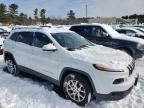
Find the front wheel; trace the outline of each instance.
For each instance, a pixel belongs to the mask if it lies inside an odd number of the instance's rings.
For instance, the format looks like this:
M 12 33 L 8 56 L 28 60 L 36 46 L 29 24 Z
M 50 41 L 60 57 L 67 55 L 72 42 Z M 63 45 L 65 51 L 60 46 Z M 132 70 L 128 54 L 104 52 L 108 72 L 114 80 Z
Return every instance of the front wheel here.
M 93 96 L 91 96 L 92 94 L 90 85 L 85 77 L 84 77 L 80 75 L 70 74 L 66 76 L 64 80 L 63 85 L 64 94 L 67 99 L 70 99 L 78 105 L 81 106 L 85 106 L 90 103 L 91 97 Z
M 9 58 L 6 58 L 6 65 L 8 72 L 14 75 L 18 75 L 19 72 L 16 64 L 12 58 L 11 57 L 7 57 Z

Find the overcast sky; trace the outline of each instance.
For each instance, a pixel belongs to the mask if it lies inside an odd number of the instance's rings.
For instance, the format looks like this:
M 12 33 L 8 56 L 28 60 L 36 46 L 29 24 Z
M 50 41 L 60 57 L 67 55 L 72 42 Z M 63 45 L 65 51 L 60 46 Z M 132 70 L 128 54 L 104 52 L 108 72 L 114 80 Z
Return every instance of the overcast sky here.
M 39 10 L 43 8 L 47 10 L 47 16 L 53 17 L 53 16 L 57 17 L 61 17 L 63 18 L 67 17 L 67 14 L 69 10 L 73 10 L 76 14 L 77 17 L 85 17 L 85 5 L 88 4 L 88 17 L 98 17 L 96 16 L 105 17 L 120 17 L 124 15 L 137 14 L 144 14 L 144 0 L 0 0 L 0 2 L 4 3 L 7 5 L 14 3 L 19 5 L 19 11 L 28 14 L 29 16 L 33 16 L 33 10 L 36 8 L 40 9 Z

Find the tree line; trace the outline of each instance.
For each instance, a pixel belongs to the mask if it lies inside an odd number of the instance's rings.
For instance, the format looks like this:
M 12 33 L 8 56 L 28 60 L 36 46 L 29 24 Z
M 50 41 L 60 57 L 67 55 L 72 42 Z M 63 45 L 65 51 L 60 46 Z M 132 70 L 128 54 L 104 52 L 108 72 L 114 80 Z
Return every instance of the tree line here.
M 0 4 L 0 21 L 1 23 L 14 24 L 26 25 L 34 23 L 36 23 L 36 21 L 38 21 L 42 23 L 42 24 L 47 23 L 48 19 L 46 17 L 46 9 L 41 9 L 39 13 L 38 12 L 38 9 L 35 9 L 34 12 L 35 19 L 31 18 L 33 17 L 28 17 L 28 16 L 27 14 L 22 12 L 20 14 L 18 10 L 19 8 L 20 7 L 16 4 L 12 4 L 8 6 L 8 10 L 7 7 L 5 4 L 1 3 Z M 39 18 L 38 15 L 38 13 L 39 14 Z
M 127 16 L 129 15 L 126 16 L 122 16 L 122 18 L 127 19 L 138 19 L 139 24 L 140 23 L 144 23 L 144 15 L 140 15 L 135 14 L 131 15 Z
M 47 11 L 46 9 L 42 9 L 40 10 L 37 8 L 33 10 L 33 17 L 28 16 L 26 13 L 20 12 L 19 11 L 19 6 L 16 4 L 11 4 L 8 6 L 3 3 L 0 3 L 0 23 L 7 24 L 23 25 L 28 25 L 41 23 L 42 24 L 52 23 L 55 24 L 69 24 L 73 22 L 74 21 L 76 21 L 75 13 L 71 10 L 67 13 L 67 17 L 66 19 L 58 18 L 53 17 L 51 18 L 47 16 Z
M 73 10 L 70 10 L 67 14 L 67 18 L 63 19 L 64 18 L 48 17 L 47 11 L 46 9 L 42 9 L 40 10 L 37 8 L 31 11 L 33 11 L 33 17 L 28 16 L 26 13 L 20 12 L 19 11 L 19 6 L 16 4 L 11 4 L 8 6 L 3 3 L 0 3 L 0 23 L 5 24 L 23 25 L 27 25 L 44 24 L 50 23 L 55 24 L 73 24 L 80 23 L 84 22 L 82 23 L 87 23 L 89 18 L 76 18 L 75 13 Z M 122 18 L 127 19 L 135 19 L 137 18 L 139 23 L 144 23 L 144 15 L 140 15 L 134 14 L 132 15 L 126 16 L 122 16 Z

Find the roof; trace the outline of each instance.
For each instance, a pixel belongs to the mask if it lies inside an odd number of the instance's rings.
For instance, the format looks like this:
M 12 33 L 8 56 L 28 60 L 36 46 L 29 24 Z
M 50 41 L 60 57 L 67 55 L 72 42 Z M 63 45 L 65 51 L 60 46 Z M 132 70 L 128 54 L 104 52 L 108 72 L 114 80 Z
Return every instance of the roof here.
M 121 27 L 123 28 L 119 28 L 117 29 L 124 30 L 122 29 L 129 30 L 137 31 L 136 28 L 132 27 L 131 27 Z
M 106 24 L 94 23 L 83 23 L 79 24 L 71 25 L 73 26 L 84 26 L 82 25 L 87 26 L 94 26 L 92 25 L 100 26 L 108 25 Z
M 13 33 L 15 31 L 21 32 L 19 31 L 44 31 L 50 33 L 54 33 L 67 32 L 73 32 L 67 29 L 63 28 L 50 27 L 52 28 L 47 27 L 43 26 L 45 27 L 41 26 L 17 26 L 12 29 Z
M 85 23 L 87 24 L 83 23 L 85 24 L 79 24 L 73 25 L 73 27 L 78 26 L 99 26 L 103 28 L 107 33 L 113 37 L 122 36 L 120 34 L 113 29 L 110 25 L 106 24 L 92 23 Z
M 54 28 L 56 27 L 48 29 L 48 32 L 51 33 L 56 33 L 69 32 L 73 32 L 69 30 L 64 28 Z

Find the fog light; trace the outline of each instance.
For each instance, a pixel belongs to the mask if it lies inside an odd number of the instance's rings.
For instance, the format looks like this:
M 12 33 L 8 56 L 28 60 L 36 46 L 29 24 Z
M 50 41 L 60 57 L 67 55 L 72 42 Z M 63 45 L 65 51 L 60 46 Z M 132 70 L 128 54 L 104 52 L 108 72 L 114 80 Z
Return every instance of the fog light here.
M 120 78 L 122 79 L 118 79 L 114 80 L 113 84 L 119 84 L 125 81 L 123 80 L 125 79 Z

